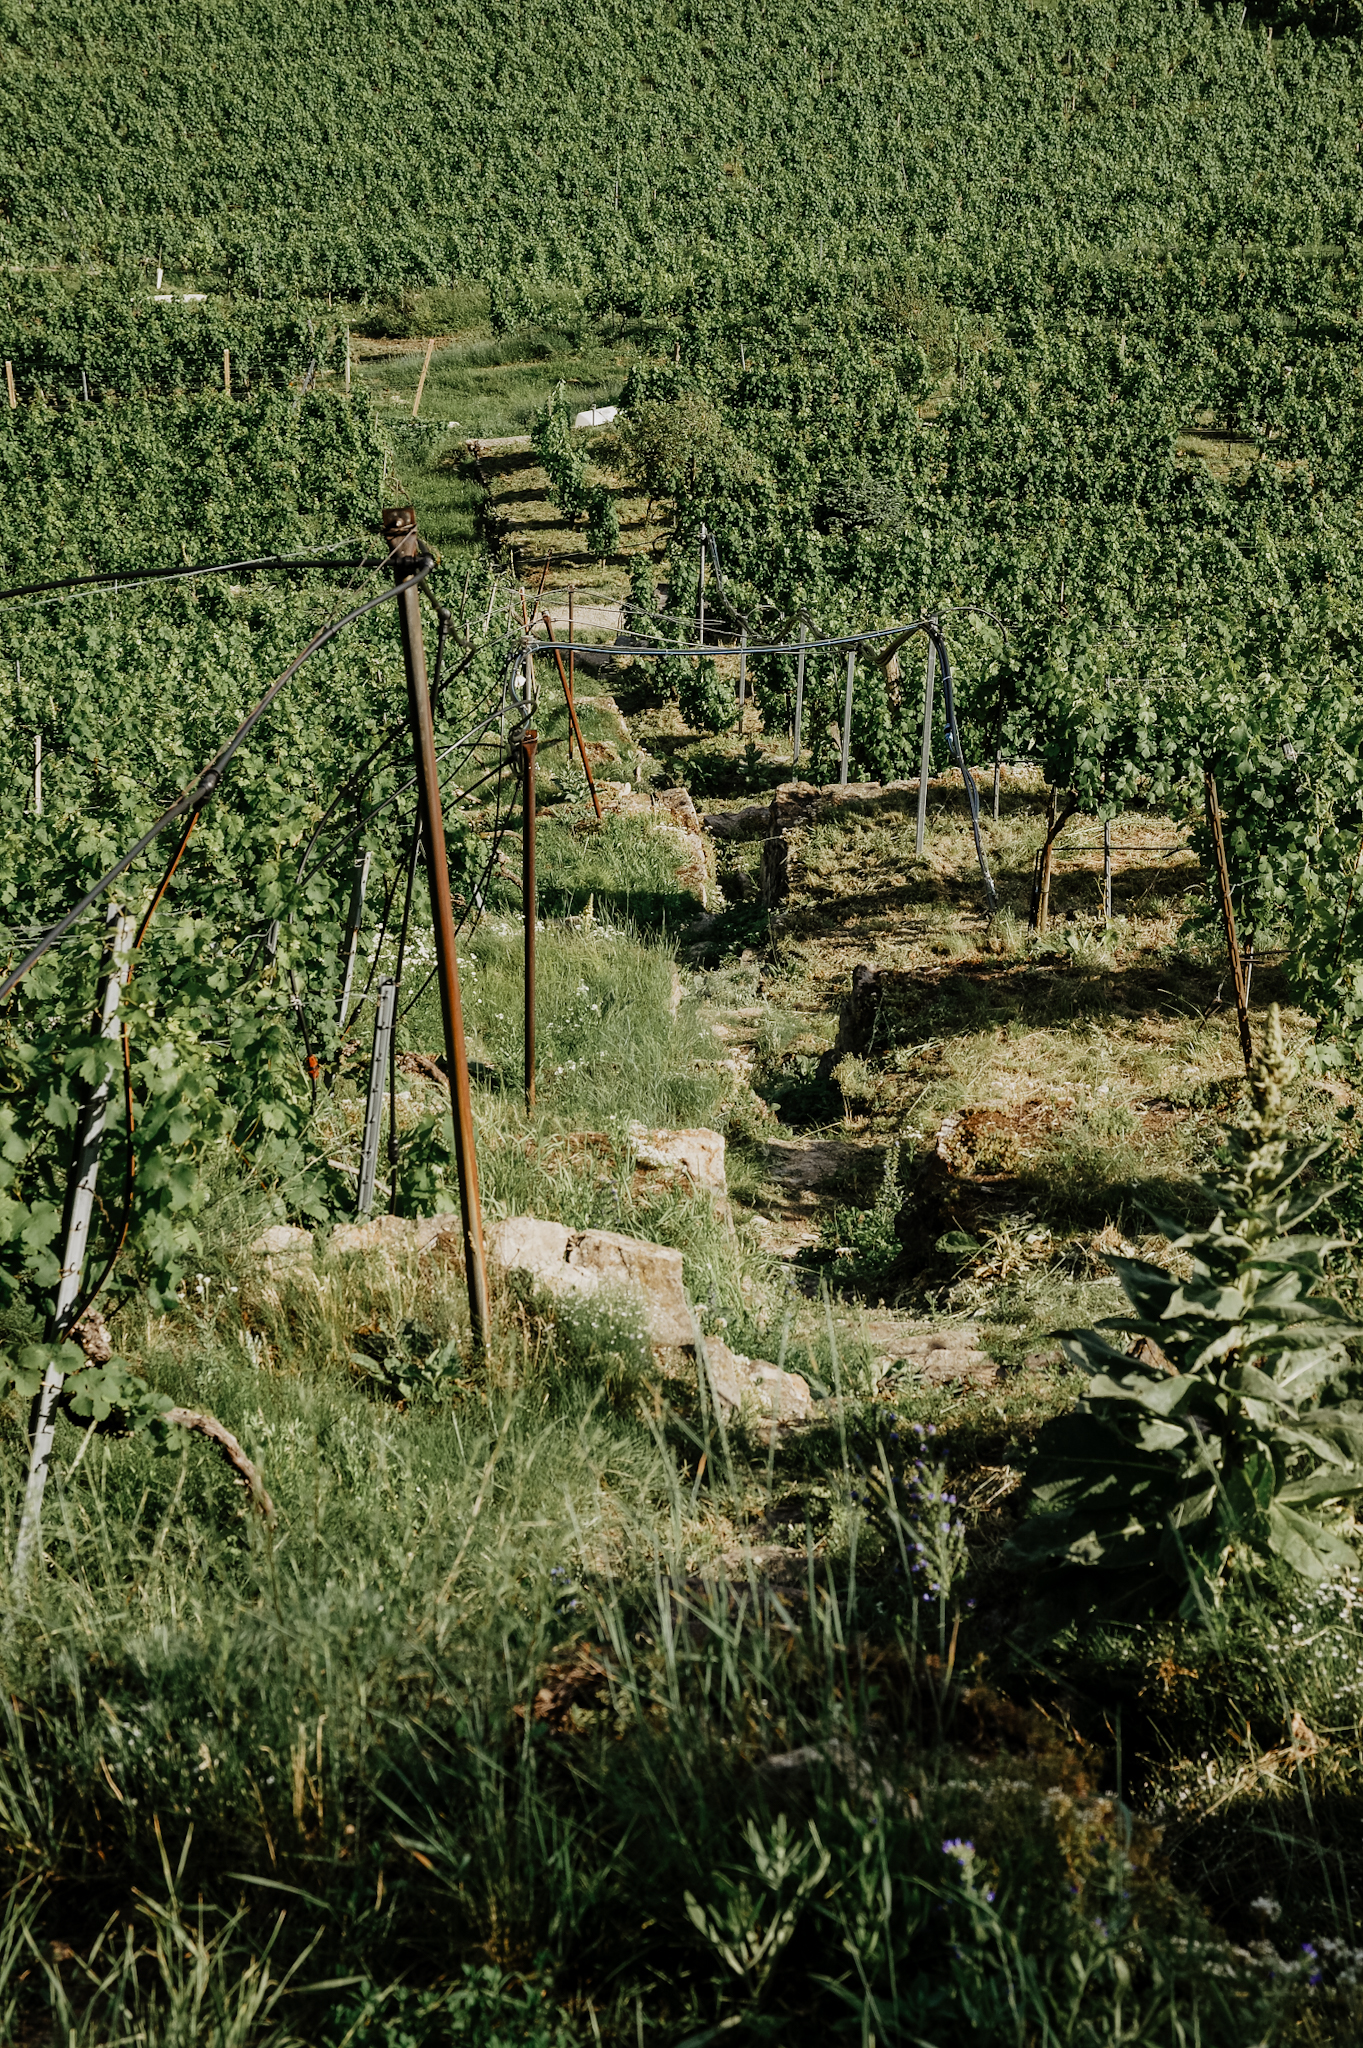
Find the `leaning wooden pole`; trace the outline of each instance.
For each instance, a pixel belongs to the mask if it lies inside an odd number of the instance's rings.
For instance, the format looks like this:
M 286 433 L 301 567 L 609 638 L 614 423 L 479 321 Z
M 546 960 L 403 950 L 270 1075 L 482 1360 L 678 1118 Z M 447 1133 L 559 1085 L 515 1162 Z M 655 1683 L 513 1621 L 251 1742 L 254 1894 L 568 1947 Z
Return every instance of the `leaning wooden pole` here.
M 578 723 L 572 687 L 565 672 L 561 653 L 553 634 L 553 630 L 548 614 L 543 613 L 544 627 L 555 656 L 561 681 L 564 689 L 572 734 L 576 739 L 598 822 L 602 819 L 601 807 L 588 757 Z
M 1213 773 L 1208 767 L 1204 772 L 1206 800 L 1213 841 L 1219 896 L 1234 990 L 1242 1055 L 1247 1075 L 1253 1075 L 1254 1051 L 1248 1009 L 1248 994 L 1236 927 L 1219 798 Z
M 422 843 L 425 850 L 431 901 L 447 1069 L 450 1085 L 465 1264 L 472 1335 L 476 1348 L 487 1350 L 490 1333 L 490 1313 L 474 1133 L 452 903 L 434 735 L 417 590 L 415 586 L 399 592 L 398 604 L 419 795 Z M 385 510 L 381 524 L 397 583 L 406 582 L 422 557 L 413 508 L 401 507 Z
M 79 1118 L 74 1164 L 67 1194 L 63 1253 L 54 1311 L 46 1335 L 54 1353 L 68 1336 L 80 1295 L 86 1250 L 93 1214 L 99 1163 L 106 1120 L 112 1060 L 109 1068 L 96 1081 Z M 54 1354 L 49 1362 L 31 1412 L 29 1462 L 13 1566 L 13 1585 L 21 1594 L 41 1541 L 42 1506 L 55 1435 L 57 1408 L 65 1375 Z M 112 1043 L 119 1038 L 119 1005 L 131 963 L 134 920 L 115 905 L 110 911 L 106 954 L 107 968 L 97 1025 L 101 1039 Z

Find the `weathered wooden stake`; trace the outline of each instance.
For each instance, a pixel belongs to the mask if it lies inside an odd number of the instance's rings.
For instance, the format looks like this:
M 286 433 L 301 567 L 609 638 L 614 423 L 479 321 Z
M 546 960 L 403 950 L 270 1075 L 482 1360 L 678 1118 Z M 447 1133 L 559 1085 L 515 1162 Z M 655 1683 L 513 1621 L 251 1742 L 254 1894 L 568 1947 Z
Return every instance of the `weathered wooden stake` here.
M 929 634 L 925 676 L 925 690 L 915 847 L 916 856 L 924 853 L 929 778 L 931 766 L 934 698 L 937 653 L 935 639 Z M 931 623 L 935 629 L 937 622 L 935 617 Z
M 1208 816 L 1212 832 L 1219 894 L 1235 998 L 1242 1055 L 1247 1075 L 1253 1073 L 1254 1053 L 1248 1010 L 1248 994 L 1236 928 L 1230 879 L 1224 841 L 1223 824 L 1216 783 L 1210 768 L 1203 770 Z
M 523 789 L 522 880 L 524 927 L 524 1090 L 527 1113 L 533 1111 L 535 1103 L 536 1031 L 536 929 L 537 925 L 535 760 L 538 734 L 532 730 L 523 734 L 520 743 Z
M 435 344 L 435 338 L 433 337 L 428 341 L 412 408 L 412 417 L 414 421 L 418 416 L 420 403 Z
M 17 409 L 17 399 L 15 383 L 11 361 L 7 359 L 5 363 L 5 371 L 9 405 L 11 410 Z
M 791 766 L 797 765 L 799 760 L 802 732 L 803 699 L 805 676 L 807 628 L 803 622 L 800 627 L 797 662 Z
M 851 727 L 855 674 L 856 648 L 848 648 L 843 727 L 840 766 L 840 786 L 846 786 L 848 779 Z
M 574 608 L 575 586 L 568 585 L 568 669 L 567 692 L 568 698 L 571 703 L 575 686 L 575 650 L 574 637 L 575 621 Z M 570 764 L 572 757 L 572 733 L 570 728 L 567 750 L 567 757 Z
M 355 858 L 351 895 L 341 956 L 344 963 L 343 983 L 337 1006 L 337 1030 L 344 1029 L 349 1008 L 355 961 L 372 856 L 366 851 Z
M 224 347 L 223 356 L 223 381 L 225 394 L 229 399 L 232 394 L 231 367 L 230 349 Z
M 79 1299 L 107 1110 L 111 1067 L 94 1083 L 79 1120 L 73 1171 L 67 1194 L 63 1256 L 55 1305 L 46 1336 L 54 1348 L 65 1340 Z M 14 1590 L 21 1591 L 41 1539 L 42 1505 L 55 1432 L 56 1406 L 66 1375 L 54 1359 L 47 1368 L 30 1417 L 30 1456 L 13 1567 Z M 118 1007 L 130 968 L 134 920 L 118 906 L 110 906 L 105 954 L 107 969 L 98 1019 L 99 1036 L 108 1043 L 119 1038 Z
M 1106 820 L 1103 829 L 1103 914 L 1105 922 L 1110 922 L 1112 915 L 1112 862 L 1111 821 Z
M 386 977 L 379 985 L 367 1096 L 356 1214 L 360 1220 L 368 1216 L 373 1204 L 390 1046 L 394 1029 L 397 983 Z

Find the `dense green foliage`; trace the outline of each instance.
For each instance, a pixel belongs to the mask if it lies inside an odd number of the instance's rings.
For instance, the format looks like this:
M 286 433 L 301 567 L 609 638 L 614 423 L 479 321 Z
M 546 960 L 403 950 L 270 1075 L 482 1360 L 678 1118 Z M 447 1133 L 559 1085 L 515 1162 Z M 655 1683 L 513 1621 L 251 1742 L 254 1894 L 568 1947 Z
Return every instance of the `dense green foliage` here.
M 376 515 L 383 457 L 364 403 L 349 406 L 332 394 L 266 390 L 239 401 L 219 394 L 120 401 L 52 410 L 36 405 L 0 412 L 0 485 L 7 511 L 0 543 L 0 572 L 7 582 L 36 581 L 78 574 L 259 556 L 360 539 Z M 47 612 L 45 632 L 54 649 L 60 614 Z
M 253 301 L 186 303 L 177 295 L 154 296 L 143 277 L 66 279 L 44 274 L 6 279 L 0 304 L 0 355 L 11 364 L 17 395 L 28 401 L 40 392 L 47 401 L 224 387 L 224 352 L 234 390 L 240 393 L 302 377 L 344 362 L 344 338 L 331 320 L 321 319 L 302 305 Z
M 229 276 L 239 289 L 367 290 L 491 273 L 576 283 L 615 313 L 665 302 L 674 279 L 747 267 L 752 254 L 780 242 L 820 256 L 909 259 L 948 303 L 985 307 L 1014 299 L 1035 263 L 1053 289 L 1101 292 L 1191 252 L 1270 243 L 1311 274 L 1358 229 L 1353 45 L 1300 32 L 1273 38 L 1234 7 L 1203 9 L 1175 0 L 1046 9 L 1027 4 L 872 6 L 817 16 L 791 3 L 710 16 L 685 5 L 568 9 L 545 0 L 453 18 L 323 2 L 308 9 L 41 5 L 7 0 L 1 117 L 12 144 L 0 192 L 7 260 L 121 260 Z M 557 50 L 553 95 L 527 120 L 526 66 Z

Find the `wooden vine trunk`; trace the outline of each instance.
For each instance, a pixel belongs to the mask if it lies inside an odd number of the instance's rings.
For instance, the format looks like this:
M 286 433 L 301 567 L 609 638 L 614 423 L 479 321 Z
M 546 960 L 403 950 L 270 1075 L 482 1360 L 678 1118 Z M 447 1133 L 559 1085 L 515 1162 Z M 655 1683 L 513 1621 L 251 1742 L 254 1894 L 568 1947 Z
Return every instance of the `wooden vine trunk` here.
M 1050 892 L 1054 846 L 1062 830 L 1077 809 L 1077 798 L 1072 792 L 1067 796 L 1062 807 L 1059 788 L 1051 788 L 1048 798 L 1046 838 L 1035 859 L 1029 921 L 1032 929 L 1042 933 L 1048 928 Z

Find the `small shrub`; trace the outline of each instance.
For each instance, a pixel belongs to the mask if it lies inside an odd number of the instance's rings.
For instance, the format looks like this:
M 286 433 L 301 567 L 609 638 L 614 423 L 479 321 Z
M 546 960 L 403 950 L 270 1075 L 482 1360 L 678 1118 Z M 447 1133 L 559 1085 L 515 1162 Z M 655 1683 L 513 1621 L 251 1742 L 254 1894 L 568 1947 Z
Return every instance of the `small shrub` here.
M 736 722 L 738 711 L 735 689 L 730 678 L 719 674 L 713 657 L 702 656 L 681 663 L 676 682 L 678 703 L 683 717 L 694 730 L 716 733 L 727 730 Z
M 1185 1232 L 1173 1220 L 1153 1219 L 1193 1267 L 1188 1281 L 1145 1260 L 1109 1260 L 1135 1313 L 1107 1318 L 1096 1328 L 1063 1334 L 1072 1362 L 1096 1369 L 1083 1401 L 1043 1429 L 1031 1475 L 1032 1508 L 1013 1545 L 1019 1562 L 1081 1566 L 1104 1574 L 1115 1597 L 1164 1606 L 1181 1590 L 1185 1613 L 1218 1594 L 1234 1568 L 1281 1561 L 1310 1580 L 1357 1570 L 1357 1558 L 1340 1525 L 1338 1503 L 1363 1491 L 1363 1405 L 1337 1398 L 1349 1365 L 1346 1343 L 1363 1335 L 1331 1295 L 1311 1290 L 1337 1241 L 1303 1235 L 1300 1226 L 1336 1191 L 1297 1185 L 1327 1146 L 1289 1147 L 1281 1089 L 1291 1076 L 1274 1007 L 1267 1053 L 1255 1071 L 1252 1108 L 1232 1137 L 1227 1169 L 1205 1184 L 1217 1207 L 1209 1227 Z M 1103 1332 L 1138 1340 L 1124 1353 Z

